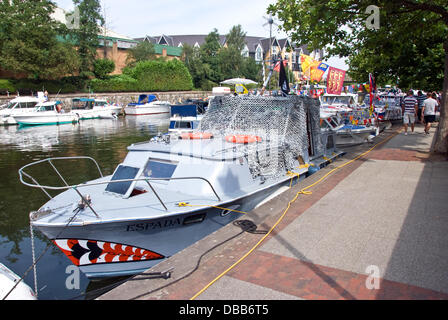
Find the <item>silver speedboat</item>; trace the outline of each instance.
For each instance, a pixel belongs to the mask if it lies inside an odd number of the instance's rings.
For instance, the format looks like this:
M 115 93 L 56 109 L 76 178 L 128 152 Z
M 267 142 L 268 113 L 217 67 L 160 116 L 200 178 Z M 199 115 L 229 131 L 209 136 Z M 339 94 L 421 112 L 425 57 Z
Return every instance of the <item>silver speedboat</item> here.
M 111 176 L 103 176 L 99 166 L 92 158 L 86 157 L 44 159 L 27 165 L 19 170 L 20 179 L 26 185 L 42 189 L 51 199 L 38 210 L 30 213 L 30 217 L 33 228 L 40 230 L 76 265 L 90 278 L 130 275 L 144 271 L 224 226 L 255 207 L 265 199 L 283 187 L 288 187 L 321 166 L 323 158 L 330 159 L 340 155 L 327 135 L 322 135 L 319 124 L 319 104 L 317 100 L 304 97 L 229 96 L 214 98 L 201 123 L 200 130 L 189 135 L 176 138 L 164 134 L 154 141 L 134 144 L 128 147 L 128 154 Z M 58 169 L 58 161 L 82 161 L 91 161 L 98 171 L 98 178 L 81 184 L 70 185 Z M 45 186 L 38 183 L 30 174 L 31 168 L 43 164 L 50 165 L 64 186 Z M 64 190 L 54 198 L 49 194 L 51 190 Z

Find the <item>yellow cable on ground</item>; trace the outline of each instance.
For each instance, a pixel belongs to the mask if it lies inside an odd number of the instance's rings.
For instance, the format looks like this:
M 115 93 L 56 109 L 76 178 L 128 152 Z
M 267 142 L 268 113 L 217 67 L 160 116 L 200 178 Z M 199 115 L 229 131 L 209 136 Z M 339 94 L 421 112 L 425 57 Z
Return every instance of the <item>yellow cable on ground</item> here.
M 293 199 L 289 201 L 287 207 L 277 221 L 265 235 L 244 255 L 237 261 L 228 268 L 208 284 L 191 298 L 189 300 L 194 300 L 205 291 L 212 285 L 226 274 L 245 259 L 250 254 L 267 238 L 283 219 L 286 214 L 289 210 L 292 204 L 296 201 L 300 194 L 304 194 L 308 195 L 312 193 L 306 190 L 316 185 L 321 182 L 327 177 L 335 171 L 340 169 L 364 156 L 380 145 L 388 141 L 401 132 L 401 128 L 399 131 L 382 141 L 378 143 L 368 150 L 362 153 L 353 159 L 348 161 L 337 167 L 331 170 L 315 182 L 308 186 L 297 192 Z

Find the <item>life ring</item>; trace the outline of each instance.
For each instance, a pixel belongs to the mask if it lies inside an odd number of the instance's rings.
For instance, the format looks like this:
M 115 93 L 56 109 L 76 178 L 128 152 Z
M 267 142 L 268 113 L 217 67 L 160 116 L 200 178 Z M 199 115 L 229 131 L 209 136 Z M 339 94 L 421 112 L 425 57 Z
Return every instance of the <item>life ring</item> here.
M 261 137 L 253 135 L 230 135 L 225 137 L 226 141 L 228 142 L 241 144 L 245 144 L 257 142 L 261 142 L 262 141 Z
M 197 132 L 191 133 L 182 133 L 180 137 L 182 139 L 188 140 L 205 139 L 209 139 L 213 138 L 213 134 L 205 132 Z

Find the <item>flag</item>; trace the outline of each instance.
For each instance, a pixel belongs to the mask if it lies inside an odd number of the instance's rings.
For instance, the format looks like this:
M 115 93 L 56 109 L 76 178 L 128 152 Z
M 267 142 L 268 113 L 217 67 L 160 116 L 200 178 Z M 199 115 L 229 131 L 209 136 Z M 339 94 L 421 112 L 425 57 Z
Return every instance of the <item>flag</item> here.
M 311 66 L 314 60 L 311 56 L 302 54 L 300 56 L 300 60 L 303 77 L 304 80 L 310 80 L 311 76 L 310 71 Z
M 327 93 L 330 94 L 334 94 L 339 95 L 341 94 L 346 72 L 345 70 L 338 69 L 330 66 L 327 78 Z
M 275 65 L 274 67 L 274 71 L 280 72 L 280 62 L 282 61 L 278 61 Z M 283 66 L 286 67 L 287 65 L 287 60 L 283 60 Z
M 279 86 L 284 94 L 284 95 L 288 95 L 290 91 L 288 80 L 286 74 L 285 67 L 284 63 L 279 63 Z
M 370 114 L 371 116 L 374 110 L 373 101 L 373 92 L 376 91 L 376 87 L 375 80 L 373 75 L 369 73 L 369 89 L 370 107 Z
M 320 61 L 314 61 L 310 68 L 310 76 L 311 80 L 319 82 L 321 81 L 322 77 L 329 67 L 327 64 L 323 63 Z
M 306 73 L 311 66 L 311 62 L 312 63 L 314 59 L 311 56 L 302 54 L 300 56 L 300 61 L 303 74 L 304 73 Z

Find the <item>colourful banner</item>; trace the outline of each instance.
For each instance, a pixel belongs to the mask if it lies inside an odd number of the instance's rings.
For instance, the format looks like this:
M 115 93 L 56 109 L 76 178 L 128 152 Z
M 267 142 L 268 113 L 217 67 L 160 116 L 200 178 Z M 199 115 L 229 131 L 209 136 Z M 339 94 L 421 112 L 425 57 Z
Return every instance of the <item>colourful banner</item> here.
M 309 70 L 314 59 L 310 56 L 302 54 L 300 56 L 300 60 L 301 64 L 302 72 L 305 73 Z
M 319 61 L 315 61 L 310 68 L 310 77 L 312 81 L 315 81 L 320 82 L 324 74 L 327 70 L 329 68 L 328 64 L 323 63 Z
M 346 71 L 332 67 L 329 67 L 329 70 L 327 78 L 327 93 L 329 94 L 333 94 L 340 95 L 342 91 Z

